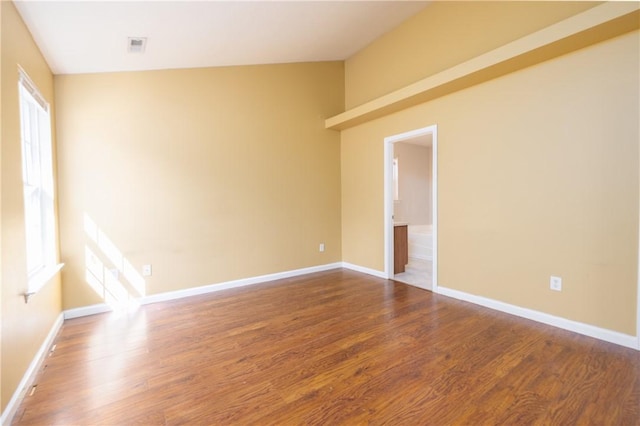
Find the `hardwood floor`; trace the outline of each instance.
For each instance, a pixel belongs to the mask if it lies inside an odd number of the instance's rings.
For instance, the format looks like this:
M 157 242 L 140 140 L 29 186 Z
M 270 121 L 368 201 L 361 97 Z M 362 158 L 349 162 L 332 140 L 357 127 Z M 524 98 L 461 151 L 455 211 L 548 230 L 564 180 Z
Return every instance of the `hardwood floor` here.
M 174 301 L 144 306 L 129 314 L 103 314 L 66 321 L 39 377 L 34 395 L 25 397 L 13 424 L 149 424 L 408 424 L 568 424 L 621 425 L 640 424 L 640 352 L 635 351 L 442 296 L 406 285 L 345 270 L 336 270 Z

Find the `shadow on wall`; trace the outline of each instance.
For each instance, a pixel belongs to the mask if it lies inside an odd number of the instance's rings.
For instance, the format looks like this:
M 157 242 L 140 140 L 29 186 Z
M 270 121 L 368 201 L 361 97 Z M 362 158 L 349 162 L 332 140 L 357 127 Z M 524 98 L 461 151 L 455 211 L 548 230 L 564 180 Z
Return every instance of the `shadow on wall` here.
M 85 246 L 85 278 L 86 282 L 100 298 L 114 310 L 133 308 L 138 306 L 137 298 L 146 296 L 146 283 L 144 279 L 136 270 L 115 245 L 97 225 L 86 212 L 84 218 L 84 228 L 87 239 Z

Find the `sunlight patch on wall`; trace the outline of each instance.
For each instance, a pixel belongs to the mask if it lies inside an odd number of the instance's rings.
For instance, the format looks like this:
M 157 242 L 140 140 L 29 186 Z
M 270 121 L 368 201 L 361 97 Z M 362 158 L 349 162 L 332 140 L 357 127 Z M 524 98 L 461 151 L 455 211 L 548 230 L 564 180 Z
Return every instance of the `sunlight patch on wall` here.
M 89 215 L 85 213 L 84 218 L 84 229 L 88 240 L 85 246 L 85 281 L 101 299 L 115 310 L 124 309 L 138 306 L 137 299 L 146 295 L 146 283 L 144 279 L 137 271 L 130 261 L 124 257 L 116 245 L 98 226 Z

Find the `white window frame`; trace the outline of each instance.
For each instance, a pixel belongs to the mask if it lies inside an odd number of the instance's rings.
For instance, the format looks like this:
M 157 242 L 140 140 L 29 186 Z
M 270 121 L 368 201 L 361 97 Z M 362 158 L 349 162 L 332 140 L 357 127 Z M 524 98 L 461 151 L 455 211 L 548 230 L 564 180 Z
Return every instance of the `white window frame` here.
M 19 70 L 19 104 L 20 110 L 22 167 L 26 246 L 26 264 L 28 283 L 27 295 L 35 293 L 43 287 L 64 266 L 58 263 L 56 245 L 55 207 L 53 169 L 53 159 L 50 111 L 48 104 L 24 71 Z

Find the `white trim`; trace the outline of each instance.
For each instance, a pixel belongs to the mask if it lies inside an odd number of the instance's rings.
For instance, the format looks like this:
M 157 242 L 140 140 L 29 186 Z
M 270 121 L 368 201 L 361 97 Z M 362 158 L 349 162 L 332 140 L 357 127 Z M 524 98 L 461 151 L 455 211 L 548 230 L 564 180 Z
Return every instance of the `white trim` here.
M 636 271 L 637 275 L 637 291 L 636 312 L 637 317 L 636 334 L 636 349 L 640 350 L 640 216 L 639 216 L 638 239 L 638 266 Z
M 394 275 L 393 234 L 394 219 L 393 218 L 394 203 L 393 196 L 393 181 L 392 177 L 393 163 L 393 144 L 424 135 L 432 134 L 432 218 L 433 219 L 432 258 L 433 267 L 432 274 L 432 284 L 430 290 L 436 291 L 438 280 L 437 255 L 438 225 L 438 190 L 437 169 L 438 143 L 437 124 L 386 137 L 384 139 L 384 278 L 393 279 Z
M 439 221 L 438 216 L 438 147 L 438 126 L 436 125 L 431 126 L 432 132 L 432 224 L 432 243 L 433 247 L 432 254 L 432 285 L 431 290 L 436 292 L 438 288 L 438 225 Z
M 28 278 L 28 294 L 31 295 L 37 293 L 41 289 L 57 275 L 64 266 L 64 263 L 59 263 L 57 264 L 48 266 L 39 271 Z
M 384 274 L 384 278 L 393 279 L 394 263 L 394 249 L 389 245 L 393 244 L 393 223 L 394 219 L 393 214 L 394 210 L 393 189 L 393 159 L 394 157 L 392 137 L 384 139 Z
M 44 97 L 40 92 L 35 83 L 31 79 L 24 69 L 18 64 L 18 81 L 25 89 L 44 110 L 49 114 L 49 104 Z
M 638 219 L 639 220 L 638 233 L 637 237 L 638 249 L 638 262 L 636 271 L 637 277 L 636 312 L 637 321 L 636 328 L 635 333 L 636 331 L 636 349 L 640 350 L 640 215 Z M 640 198 L 639 203 L 640 205 Z
M 437 293 L 457 299 L 469 302 L 495 310 L 503 312 L 570 331 L 605 341 L 638 350 L 637 337 L 579 322 L 518 306 L 452 289 L 444 287 L 438 287 Z
M 167 292 L 142 297 L 136 300 L 140 305 L 144 305 L 159 302 L 175 300 L 187 297 L 211 293 L 228 289 L 252 285 L 302 275 L 336 269 L 343 267 L 341 262 L 334 263 L 270 274 L 225 282 Z M 102 303 L 89 306 L 66 310 L 64 313 L 64 318 L 69 319 L 114 311 L 108 304 Z
M 339 268 L 342 266 L 340 262 L 322 265 L 294 270 L 241 279 L 220 283 L 180 290 L 163 293 L 143 297 L 137 300 L 141 305 L 178 299 L 186 297 L 215 292 L 228 289 L 252 285 L 292 277 Z
M 20 116 L 20 138 L 22 157 L 22 181 L 24 194 L 25 220 L 27 255 L 28 283 L 25 295 L 25 303 L 57 274 L 63 265 L 57 262 L 55 207 L 56 200 L 53 167 L 52 126 L 51 113 L 45 100 L 23 69 L 18 66 L 18 81 Z M 37 199 L 37 205 L 32 204 Z
M 370 268 L 364 267 L 346 262 L 342 262 L 341 267 L 352 270 L 358 272 L 366 274 L 385 279 L 388 279 L 386 272 L 382 271 L 375 270 Z
M 104 304 L 98 304 L 77 308 L 69 309 L 64 312 L 64 318 L 65 320 L 97 314 L 114 311 L 112 307 L 108 305 L 103 303 Z
M 12 397 L 0 417 L 0 425 L 7 425 L 11 424 L 16 413 L 24 397 L 29 389 L 33 384 L 39 370 L 48 353 L 50 348 L 63 324 L 64 317 L 60 312 L 48 334 L 26 370 Z

